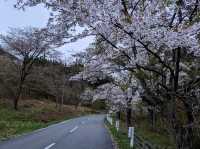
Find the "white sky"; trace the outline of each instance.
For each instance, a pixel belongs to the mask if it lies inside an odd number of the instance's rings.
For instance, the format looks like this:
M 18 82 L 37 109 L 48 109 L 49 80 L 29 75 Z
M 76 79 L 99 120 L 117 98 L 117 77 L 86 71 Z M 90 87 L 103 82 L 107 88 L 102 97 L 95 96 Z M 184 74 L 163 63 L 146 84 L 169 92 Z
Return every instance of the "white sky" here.
M 13 28 L 20 27 L 30 26 L 37 27 L 45 27 L 46 24 L 48 20 L 49 14 L 48 10 L 41 6 L 38 6 L 31 8 L 26 9 L 26 11 L 18 10 L 13 7 L 13 4 L 14 6 L 16 0 L 0 0 L 0 21 L 1 19 L 0 26 L 0 34 L 5 34 L 9 29 L 9 27 L 15 27 Z M 93 37 L 87 37 L 89 38 L 82 39 L 74 43 L 71 43 L 64 46 L 58 49 L 59 51 L 63 53 L 63 59 L 71 60 L 70 55 L 82 51 L 89 46 L 89 44 L 93 41 Z

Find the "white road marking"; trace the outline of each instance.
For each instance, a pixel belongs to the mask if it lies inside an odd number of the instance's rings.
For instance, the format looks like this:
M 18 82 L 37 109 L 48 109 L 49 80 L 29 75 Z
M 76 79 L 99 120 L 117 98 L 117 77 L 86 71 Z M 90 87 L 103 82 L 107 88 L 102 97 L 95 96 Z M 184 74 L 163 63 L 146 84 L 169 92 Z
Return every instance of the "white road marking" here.
M 85 121 L 80 122 L 83 124 L 85 124 Z
M 45 149 L 49 149 L 55 145 L 57 143 L 53 143 L 44 148 Z
M 72 133 L 78 129 L 78 126 L 75 126 L 71 131 L 70 129 L 70 133 Z

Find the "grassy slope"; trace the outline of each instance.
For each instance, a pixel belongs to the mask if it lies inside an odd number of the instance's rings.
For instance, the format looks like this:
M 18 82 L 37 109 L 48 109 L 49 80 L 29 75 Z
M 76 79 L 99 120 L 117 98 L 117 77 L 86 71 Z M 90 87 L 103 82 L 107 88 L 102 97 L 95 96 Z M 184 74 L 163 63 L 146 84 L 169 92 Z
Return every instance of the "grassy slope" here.
M 144 139 L 147 140 L 152 143 L 156 145 L 164 147 L 169 147 L 167 148 L 171 149 L 175 148 L 174 144 L 171 142 L 172 138 L 170 138 L 170 136 L 163 132 L 164 133 L 160 133 L 153 131 L 152 130 L 149 125 L 147 120 L 143 120 L 138 126 L 136 130 L 136 133 Z
M 146 120 L 142 119 L 137 125 L 135 130 L 137 135 L 142 139 L 149 142 L 153 145 L 160 146 L 158 147 L 165 148 L 174 149 L 175 147 L 175 145 L 171 142 L 171 138 L 165 133 L 160 133 L 152 131 L 152 130 L 149 125 L 149 122 Z M 125 122 L 125 115 L 122 114 L 121 116 L 122 120 L 120 122 L 121 135 L 123 136 L 123 134 L 127 134 L 127 128 Z M 113 120 L 115 120 L 115 116 L 113 114 Z
M 86 114 L 88 114 L 92 112 L 90 109 L 86 108 L 80 107 L 76 109 L 72 106 L 69 106 L 65 105 L 62 112 L 58 112 L 58 111 L 55 107 L 55 103 L 49 101 L 41 100 L 43 101 L 35 100 L 27 100 L 21 101 L 21 103 L 18 111 L 13 110 L 11 103 L 7 100 L 0 99 L 0 139 L 3 138 L 8 138 L 8 137 L 28 132 L 44 127 L 45 127 L 53 123 L 68 119 L 74 117 L 80 116 Z

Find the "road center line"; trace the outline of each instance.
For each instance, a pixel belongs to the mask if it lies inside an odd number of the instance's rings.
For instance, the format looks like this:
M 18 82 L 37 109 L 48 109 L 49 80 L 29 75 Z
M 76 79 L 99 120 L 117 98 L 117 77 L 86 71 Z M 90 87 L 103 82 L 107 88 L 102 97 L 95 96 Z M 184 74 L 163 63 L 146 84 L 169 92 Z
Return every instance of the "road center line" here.
M 53 143 L 44 148 L 45 149 L 49 149 L 55 145 L 57 143 Z
M 72 133 L 78 129 L 78 126 L 75 126 L 71 131 L 70 129 L 70 133 Z

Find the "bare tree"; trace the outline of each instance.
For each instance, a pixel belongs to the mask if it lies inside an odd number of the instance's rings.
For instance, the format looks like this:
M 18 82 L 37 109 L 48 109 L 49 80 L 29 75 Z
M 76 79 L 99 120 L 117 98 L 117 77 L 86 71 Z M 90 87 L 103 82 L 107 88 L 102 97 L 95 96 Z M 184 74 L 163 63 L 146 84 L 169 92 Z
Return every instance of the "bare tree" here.
M 15 29 L 10 29 L 10 31 L 5 35 L 1 35 L 0 37 L 2 41 L 4 44 L 4 48 L 12 54 L 16 56 L 20 59 L 18 67 L 19 75 L 16 91 L 13 102 L 14 106 L 14 107 L 17 111 L 18 108 L 18 102 L 20 98 L 23 88 L 25 81 L 27 77 L 30 73 L 35 60 L 37 58 L 43 55 L 46 51 L 50 49 L 50 44 L 47 39 L 49 37 L 45 36 L 45 30 L 34 28 L 27 28 L 19 29 L 13 28 Z

